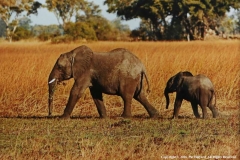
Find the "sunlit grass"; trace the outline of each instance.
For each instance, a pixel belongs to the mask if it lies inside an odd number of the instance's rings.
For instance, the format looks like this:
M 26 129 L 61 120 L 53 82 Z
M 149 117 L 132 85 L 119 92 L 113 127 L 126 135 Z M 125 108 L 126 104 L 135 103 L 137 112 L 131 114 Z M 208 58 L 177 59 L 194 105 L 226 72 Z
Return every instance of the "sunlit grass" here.
M 240 56 L 239 41 L 220 41 L 216 42 L 101 42 L 84 44 L 97 52 L 105 52 L 120 47 L 126 48 L 138 56 L 145 65 L 150 82 L 151 92 L 147 98 L 159 112 L 162 118 L 155 120 L 147 119 L 148 115 L 145 109 L 134 100 L 132 108 L 134 119 L 129 120 L 119 118 L 123 110 L 123 104 L 120 97 L 104 95 L 107 113 L 112 118 L 105 120 L 100 120 L 95 106 L 88 91 L 84 95 L 77 104 L 72 114 L 75 118 L 65 121 L 44 118 L 48 113 L 47 101 L 48 95 L 47 78 L 56 60 L 60 54 L 69 51 L 82 44 L 67 44 L 53 45 L 46 43 L 15 43 L 11 44 L 5 43 L 0 43 L 0 66 L 1 70 L 0 83 L 0 134 L 0 159 L 25 159 L 30 156 L 36 159 L 140 159 L 160 159 L 163 155 L 182 156 L 187 156 L 191 153 L 197 155 L 239 155 L 239 127 L 238 115 L 239 103 L 239 62 Z M 172 121 L 168 119 L 172 116 L 175 94 L 171 95 L 171 101 L 169 109 L 165 110 L 165 99 L 163 93 L 167 80 L 176 73 L 187 70 L 195 74 L 204 74 L 210 78 L 214 84 L 217 97 L 217 107 L 221 116 L 217 119 L 199 120 L 195 119 L 189 102 L 183 102 L 180 112 L 181 119 Z M 59 86 L 54 97 L 53 116 L 62 115 L 73 82 L 72 80 Z M 208 109 L 208 115 L 212 116 Z
M 146 66 L 151 85 L 152 92 L 148 97 L 153 104 L 160 112 L 164 112 L 165 100 L 163 93 L 165 85 L 168 79 L 180 71 L 188 70 L 194 74 L 204 74 L 211 79 L 215 87 L 218 102 L 217 106 L 220 111 L 228 111 L 228 107 L 232 108 L 237 107 L 237 99 L 239 92 L 238 84 L 239 84 L 239 42 L 221 42 L 196 42 L 192 43 L 182 42 L 147 42 L 149 43 L 141 42 L 136 43 L 122 42 L 99 42 L 86 44 L 95 51 L 101 52 L 120 47 L 125 47 L 138 56 Z M 26 116 L 31 116 L 46 115 L 47 111 L 47 78 L 56 60 L 60 54 L 69 51 L 82 44 L 69 44 L 53 45 L 42 43 L 17 43 L 15 44 L 4 44 L 0 46 L 1 69 L 0 86 L 0 103 L 3 108 L 0 113 L 0 116 L 15 116 L 19 115 Z M 59 86 L 55 99 L 54 114 L 61 114 L 67 100 L 72 83 L 71 81 L 65 86 Z M 93 116 L 98 116 L 88 91 L 77 106 L 73 114 L 78 115 L 87 111 L 86 115 Z M 122 111 L 121 100 L 117 97 L 109 96 L 105 99 L 108 110 L 112 116 L 120 115 Z M 146 113 L 142 106 L 138 109 L 133 108 L 133 112 Z M 133 107 L 138 106 L 137 102 Z

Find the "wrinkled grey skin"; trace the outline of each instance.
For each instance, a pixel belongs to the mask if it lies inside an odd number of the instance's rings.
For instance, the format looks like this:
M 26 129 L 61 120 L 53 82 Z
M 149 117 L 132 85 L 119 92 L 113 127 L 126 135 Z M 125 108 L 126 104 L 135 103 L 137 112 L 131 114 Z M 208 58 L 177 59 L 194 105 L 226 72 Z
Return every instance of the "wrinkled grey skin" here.
M 190 72 L 186 71 L 184 72 L 180 72 L 169 79 L 167 83 L 166 87 L 164 91 L 164 94 L 166 98 L 166 109 L 168 109 L 169 103 L 169 95 L 167 94 L 171 93 L 176 92 L 176 97 L 174 105 L 174 109 L 173 118 L 178 118 L 178 115 L 182 102 L 183 99 L 188 101 L 191 102 L 192 107 L 194 114 L 196 118 L 200 118 L 200 116 L 198 110 L 198 105 L 202 108 L 203 118 L 207 118 L 207 107 L 211 110 L 214 118 L 218 115 L 215 105 L 216 105 L 216 99 L 212 82 L 206 76 L 202 75 L 193 76 Z M 213 102 L 214 97 L 215 98 L 215 102 Z
M 104 53 L 95 53 L 89 48 L 85 46 L 81 46 L 73 50 L 60 56 L 54 66 L 49 76 L 48 83 L 49 81 L 49 117 L 52 113 L 53 103 L 53 95 L 57 84 L 62 81 L 74 78 L 74 83 L 72 88 L 70 94 L 66 107 L 63 114 L 60 118 L 69 118 L 77 101 L 81 98 L 85 90 L 89 88 L 92 97 L 96 105 L 99 114 L 101 118 L 107 117 L 106 110 L 103 101 L 103 93 L 111 95 L 116 95 L 121 96 L 124 102 L 124 110 L 122 114 L 123 117 L 131 117 L 131 103 L 133 98 L 140 102 L 145 108 L 150 116 L 151 117 L 156 117 L 159 115 L 157 110 L 150 104 L 145 96 L 143 88 L 143 82 L 144 76 L 148 84 L 148 82 L 144 65 L 141 62 L 137 57 L 125 49 L 120 48 Z

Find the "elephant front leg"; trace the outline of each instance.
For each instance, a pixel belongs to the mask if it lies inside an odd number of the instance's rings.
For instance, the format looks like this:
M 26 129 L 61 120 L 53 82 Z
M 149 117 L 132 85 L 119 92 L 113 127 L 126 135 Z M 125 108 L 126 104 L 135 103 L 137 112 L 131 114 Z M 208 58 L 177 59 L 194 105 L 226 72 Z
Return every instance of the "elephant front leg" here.
M 179 112 L 182 102 L 183 99 L 178 97 L 179 96 L 177 96 L 174 103 L 174 109 L 173 118 L 176 118 L 177 120 Z
M 207 107 L 205 105 L 200 107 L 202 108 L 203 119 L 206 119 L 208 117 L 207 112 Z
M 95 104 L 97 108 L 98 112 L 100 116 L 100 118 L 105 118 L 107 117 L 105 105 L 104 106 L 102 92 L 96 89 L 92 88 L 90 88 L 90 91 Z
M 65 109 L 63 115 L 59 118 L 70 118 L 70 116 L 73 110 L 75 105 L 80 98 L 81 98 L 83 94 L 86 89 L 86 87 L 80 86 L 78 86 L 75 82 L 73 86 L 74 87 L 72 87 L 68 101 Z

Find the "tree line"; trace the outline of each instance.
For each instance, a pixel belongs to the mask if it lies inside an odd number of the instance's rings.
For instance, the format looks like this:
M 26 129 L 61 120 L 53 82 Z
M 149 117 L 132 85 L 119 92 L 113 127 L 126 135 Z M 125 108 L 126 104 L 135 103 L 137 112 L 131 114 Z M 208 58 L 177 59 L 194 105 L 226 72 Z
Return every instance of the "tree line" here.
M 139 17 L 142 19 L 142 23 L 140 27 L 136 32 L 138 31 L 140 35 L 145 31 L 142 31 L 147 25 L 150 30 L 147 30 L 148 38 L 156 40 L 171 40 L 182 39 L 186 37 L 190 40 L 200 39 L 204 39 L 205 34 L 206 30 L 210 29 L 215 30 L 218 34 L 221 21 L 225 16 L 227 11 L 230 11 L 231 8 L 238 9 L 240 8 L 240 1 L 238 0 L 176 0 L 130 0 L 132 1 L 126 0 L 119 1 L 111 0 L 105 0 L 104 3 L 108 5 L 108 12 L 113 13 L 117 13 L 117 15 L 123 19 L 127 20 Z M 239 31 L 239 26 L 237 27 L 238 31 Z M 239 25 L 239 19 L 238 22 Z
M 60 24 L 44 25 L 40 25 L 36 24 L 31 26 L 31 20 L 27 17 L 19 19 L 18 26 L 14 32 L 11 36 L 12 41 L 26 40 L 34 38 L 40 41 L 49 41 L 49 40 L 53 43 L 59 43 L 66 42 L 66 43 L 74 41 L 94 41 L 99 40 L 104 41 L 108 40 L 113 41 L 125 41 L 129 40 L 130 30 L 129 26 L 121 24 L 121 19 L 117 19 L 110 21 L 102 17 L 98 17 L 98 21 L 76 22 L 68 22 L 64 29 Z M 6 37 L 6 29 L 5 31 L 6 26 L 4 22 L 0 18 L 0 37 Z
M 130 33 L 130 29 L 128 25 L 121 24 L 121 20 L 117 19 L 110 21 L 100 15 L 101 11 L 97 5 L 92 2 L 88 2 L 85 0 L 46 0 L 46 5 L 41 4 L 37 1 L 29 0 L 22 1 L 14 0 L 4 0 L 0 2 L 0 36 L 5 36 L 7 40 L 11 41 L 14 40 L 14 41 L 36 37 L 42 41 L 50 40 L 54 43 L 68 42 L 80 40 L 127 40 Z M 49 26 L 37 25 L 31 26 L 31 21 L 28 15 L 33 14 L 38 14 L 38 9 L 42 7 L 46 7 L 49 11 L 54 13 L 59 23 L 60 24 L 54 25 L 47 25 Z M 75 18 L 74 22 L 70 21 Z M 21 4 L 17 3 L 21 1 Z
M 2 0 L 0 3 L 0 36 L 5 36 L 8 41 L 26 39 L 33 37 L 38 37 L 40 41 L 50 40 L 54 43 L 68 42 L 82 40 L 130 40 L 130 38 L 144 40 L 180 40 L 187 39 L 189 40 L 204 39 L 207 30 L 211 29 L 217 34 L 223 32 L 240 33 L 240 14 L 238 10 L 235 16 L 227 17 L 226 12 L 230 11 L 230 8 L 239 9 L 240 5 L 239 0 L 224 0 L 222 1 L 212 0 L 129 0 L 116 1 L 114 0 L 105 0 L 104 2 L 108 7 L 108 13 L 116 13 L 119 18 L 113 21 L 109 21 L 105 18 L 101 16 L 101 10 L 99 6 L 85 0 L 46 0 L 44 5 L 35 0 Z M 40 25 L 31 26 L 31 21 L 28 16 L 32 14 L 38 14 L 38 8 L 45 7 L 56 16 L 59 24 L 46 26 Z M 121 24 L 121 20 L 129 20 L 135 18 L 141 18 L 141 22 L 139 27 L 131 31 L 129 26 Z

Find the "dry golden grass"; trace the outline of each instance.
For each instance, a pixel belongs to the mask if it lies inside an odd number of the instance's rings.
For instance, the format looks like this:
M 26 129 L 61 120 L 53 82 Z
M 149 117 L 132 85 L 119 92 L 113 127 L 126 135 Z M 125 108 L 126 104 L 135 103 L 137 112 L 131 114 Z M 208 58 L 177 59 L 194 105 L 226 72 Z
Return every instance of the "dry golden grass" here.
M 151 93 L 148 98 L 158 110 L 165 115 L 165 99 L 163 95 L 163 91 L 166 83 L 169 78 L 180 71 L 188 70 L 195 74 L 204 74 L 210 78 L 215 86 L 217 97 L 217 106 L 219 110 L 227 113 L 238 106 L 239 84 L 239 61 L 240 57 L 239 50 L 239 42 L 219 41 L 221 42 L 193 42 L 189 43 L 185 42 L 139 42 L 135 43 L 121 42 L 100 42 L 86 44 L 95 51 L 107 51 L 119 47 L 125 47 L 138 56 L 146 66 L 151 85 Z M 52 45 L 44 43 L 39 43 L 27 43 L 5 44 L 0 44 L 0 66 L 1 70 L 0 85 L 0 105 L 1 107 L 0 116 L 44 116 L 47 112 L 47 78 L 56 60 L 60 54 L 71 50 L 81 44 L 70 44 Z M 55 99 L 54 113 L 58 115 L 62 113 L 65 104 L 73 81 L 69 81 L 66 86 L 59 86 Z M 98 116 L 91 99 L 87 90 L 86 94 L 74 111 L 74 115 L 89 116 Z M 108 111 L 111 116 L 116 116 L 121 114 L 122 110 L 121 99 L 113 96 L 106 96 L 106 105 L 109 106 Z M 145 114 L 145 110 L 141 106 L 137 109 L 133 108 L 133 113 Z M 191 110 L 183 113 L 192 115 Z M 133 107 L 139 106 L 136 102 Z M 181 107 L 187 109 L 192 107 Z
M 30 156 L 36 159 L 80 159 L 129 159 L 161 159 L 163 155 L 173 156 L 201 155 L 218 156 L 228 155 L 236 156 L 239 152 L 239 138 L 238 119 L 239 109 L 240 45 L 239 41 L 220 41 L 216 42 L 105 42 L 85 43 L 95 52 L 107 51 L 120 47 L 126 48 L 138 56 L 146 66 L 151 87 L 151 92 L 148 96 L 149 101 L 158 109 L 162 117 L 158 120 L 149 120 L 147 113 L 141 105 L 134 101 L 132 111 L 135 118 L 131 120 L 123 120 L 119 117 L 124 109 L 120 97 L 104 95 L 107 112 L 112 119 L 104 120 L 94 119 L 99 116 L 88 90 L 80 100 L 73 111 L 73 117 L 84 117 L 76 120 L 60 121 L 53 119 L 44 119 L 48 112 L 47 102 L 48 94 L 47 78 L 56 60 L 60 54 L 73 49 L 82 44 L 67 44 L 53 45 L 46 43 L 33 42 L 29 43 L 0 43 L 0 66 L 1 70 L 0 83 L 0 120 L 2 124 L 0 130 L 0 159 L 13 159 L 18 157 L 24 159 Z M 174 95 L 171 96 L 171 103 L 169 109 L 165 110 L 165 100 L 163 93 L 167 80 L 174 74 L 187 70 L 194 74 L 204 74 L 211 79 L 215 87 L 217 98 L 217 107 L 220 113 L 220 118 L 203 121 L 194 118 L 189 102 L 184 102 L 180 111 L 180 116 L 186 118 L 174 121 L 168 120 L 172 115 L 173 110 Z M 62 115 L 73 81 L 71 80 L 64 85 L 59 86 L 54 98 L 53 115 Z M 210 117 L 212 112 L 207 111 Z M 85 117 L 94 117 L 89 119 Z

